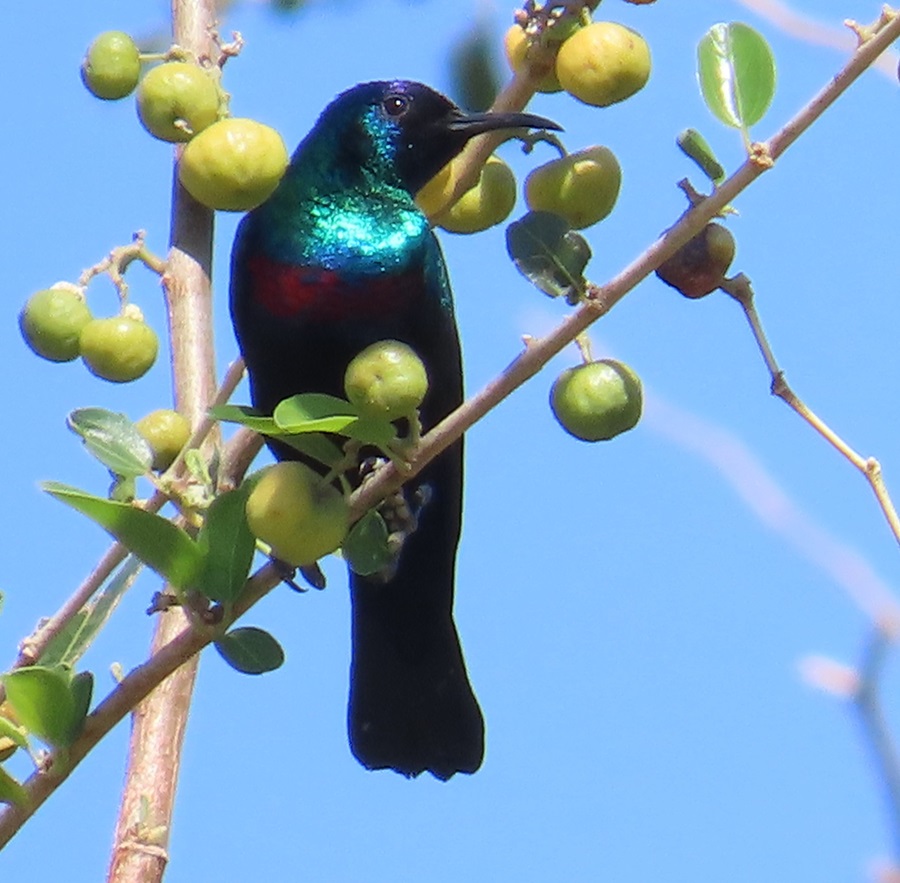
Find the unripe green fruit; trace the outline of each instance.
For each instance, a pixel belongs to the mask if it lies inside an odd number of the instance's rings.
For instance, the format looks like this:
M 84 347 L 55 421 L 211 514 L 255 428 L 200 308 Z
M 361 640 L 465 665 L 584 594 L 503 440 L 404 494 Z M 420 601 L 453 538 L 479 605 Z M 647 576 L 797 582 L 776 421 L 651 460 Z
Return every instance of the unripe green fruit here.
M 643 88 L 649 78 L 651 67 L 651 59 L 648 45 L 638 33 L 622 25 L 611 22 L 595 22 L 578 31 L 563 43 L 557 56 L 556 72 L 563 89 L 588 105 L 604 107 L 625 100 Z
M 531 210 L 552 212 L 564 217 L 572 228 L 580 229 L 593 225 L 610 214 L 617 200 L 621 183 L 621 168 L 614 154 L 607 147 L 594 146 L 539 166 L 528 175 L 525 182 L 526 201 Z
M 29 299 L 19 314 L 19 326 L 26 343 L 38 355 L 53 362 L 66 362 L 77 358 L 80 353 L 80 335 L 83 329 L 93 318 L 81 294 L 66 288 L 52 288 L 37 292 Z
M 210 208 L 226 211 L 247 211 L 259 205 L 274 192 L 288 164 L 288 153 L 280 134 L 274 129 L 250 119 L 227 118 L 214 123 L 190 141 L 185 148 L 179 164 L 179 178 L 190 194 L 200 202 Z
M 220 100 L 219 89 L 212 77 L 196 64 L 184 62 L 167 62 L 152 68 L 141 81 L 137 94 L 137 109 L 141 123 L 155 137 L 168 142 L 183 142 L 189 140 L 218 119 Z
M 99 35 L 90 45 L 81 66 L 81 77 L 86 88 L 96 97 L 107 100 L 115 100 L 125 97 L 133 92 L 139 81 L 141 68 L 139 50 L 133 39 L 126 33 L 119 31 L 108 31 Z
M 352 359 L 345 372 L 344 387 L 347 398 L 359 411 L 361 416 L 390 421 L 410 416 L 421 404 L 428 390 L 428 379 L 425 367 L 418 355 L 407 344 L 394 340 L 386 340 L 372 344 Z
M 504 37 L 504 48 L 507 61 L 510 68 L 514 73 L 522 69 L 528 64 L 529 42 L 525 31 L 520 25 L 513 25 L 506 33 Z M 546 73 L 538 82 L 537 91 L 544 93 L 555 93 L 561 91 L 562 87 L 551 64 Z
M 710 223 L 698 234 L 655 270 L 659 278 L 689 298 L 695 299 L 710 294 L 721 285 L 734 257 L 736 248 L 734 238 L 728 229 L 718 223 Z
M 553 413 L 562 427 L 576 438 L 587 441 L 608 440 L 634 427 L 640 419 L 642 408 L 642 387 L 639 377 L 626 365 L 614 359 L 605 359 L 568 369 L 559 376 L 551 389 L 550 402 Z
M 156 361 L 159 343 L 156 333 L 140 319 L 130 315 L 119 316 L 91 320 L 82 330 L 80 340 L 81 356 L 90 371 L 98 377 L 114 382 L 130 382 L 144 375 Z
M 467 191 L 446 211 L 441 214 L 437 220 L 438 226 L 450 232 L 468 234 L 482 231 L 500 223 L 508 217 L 514 207 L 516 199 L 516 182 L 514 174 L 507 164 L 493 154 L 482 169 L 474 186 Z
M 135 425 L 141 435 L 148 443 L 153 453 L 152 469 L 163 471 L 172 464 L 190 437 L 191 431 L 190 423 L 182 414 L 170 409 L 158 409 L 137 421 Z
M 307 565 L 336 550 L 343 542 L 349 528 L 349 507 L 343 495 L 305 464 L 298 462 L 281 462 L 265 470 L 254 486 L 247 500 L 246 507 L 247 523 L 252 534 L 270 546 L 275 557 L 293 566 Z

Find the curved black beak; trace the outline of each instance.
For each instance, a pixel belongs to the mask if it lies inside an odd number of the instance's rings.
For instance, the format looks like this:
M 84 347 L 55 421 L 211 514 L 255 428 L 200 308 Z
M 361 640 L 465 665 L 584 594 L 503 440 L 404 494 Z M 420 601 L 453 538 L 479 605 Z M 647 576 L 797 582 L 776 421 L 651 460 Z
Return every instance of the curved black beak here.
M 465 113 L 461 111 L 456 111 L 445 122 L 446 130 L 469 138 L 485 132 L 503 129 L 545 129 L 562 131 L 562 127 L 549 119 L 529 113 L 515 112 L 507 112 Z

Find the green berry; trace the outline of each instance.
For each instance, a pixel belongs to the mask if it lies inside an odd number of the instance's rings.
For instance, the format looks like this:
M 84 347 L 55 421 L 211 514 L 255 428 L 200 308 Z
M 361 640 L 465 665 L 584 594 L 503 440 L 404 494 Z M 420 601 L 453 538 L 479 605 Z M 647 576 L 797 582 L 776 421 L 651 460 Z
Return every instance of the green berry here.
M 190 194 L 200 202 L 210 208 L 227 211 L 248 211 L 265 201 L 276 188 L 288 164 L 288 154 L 282 138 L 276 130 L 250 119 L 228 118 L 214 123 L 189 142 L 185 148 L 179 164 L 179 178 Z
M 535 168 L 527 177 L 525 183 L 526 202 L 532 211 L 549 211 L 564 217 L 572 228 L 581 229 L 593 225 L 610 214 L 617 200 L 621 183 L 621 168 L 613 152 L 604 146 L 593 146 Z
M 149 445 L 153 453 L 152 469 L 163 471 L 172 464 L 190 437 L 191 431 L 190 423 L 182 414 L 170 409 L 157 409 L 136 422 L 136 427 Z
M 108 31 L 99 35 L 90 45 L 81 66 L 81 75 L 83 83 L 90 92 L 97 97 L 106 100 L 122 99 L 133 92 L 139 81 L 141 69 L 139 49 L 132 38 L 126 33 L 119 31 Z
M 80 355 L 80 335 L 83 329 L 93 318 L 80 292 L 67 288 L 52 288 L 37 292 L 26 303 L 19 315 L 19 326 L 26 343 L 37 355 L 54 362 L 72 361 Z
M 349 509 L 346 499 L 333 485 L 323 482 L 322 477 L 305 464 L 298 462 L 281 462 L 265 470 L 254 486 L 247 500 L 246 507 L 247 522 L 252 534 L 270 546 L 275 557 L 294 566 L 307 565 L 336 550 L 343 541 L 349 528 Z
M 143 78 L 137 91 L 137 109 L 141 123 L 155 137 L 168 142 L 186 142 L 218 119 L 220 100 L 219 90 L 211 75 L 195 64 L 184 62 L 167 62 L 152 68 Z
M 551 408 L 560 425 L 573 436 L 584 441 L 608 440 L 634 427 L 640 419 L 642 408 L 642 386 L 639 378 L 627 365 L 612 359 L 604 359 L 568 369 L 561 374 L 554 383 L 550 395 Z
M 94 319 L 83 327 L 80 338 L 81 356 L 90 371 L 100 378 L 120 383 L 133 381 L 144 375 L 156 361 L 159 344 L 157 335 L 142 319 L 130 314 L 124 314 L 115 317 Z
M 356 406 L 362 416 L 390 421 L 409 416 L 420 406 L 428 389 L 428 379 L 424 365 L 416 353 L 406 344 L 392 339 L 375 343 L 362 351 L 351 361 L 346 370 L 344 381 L 345 392 L 349 401 Z

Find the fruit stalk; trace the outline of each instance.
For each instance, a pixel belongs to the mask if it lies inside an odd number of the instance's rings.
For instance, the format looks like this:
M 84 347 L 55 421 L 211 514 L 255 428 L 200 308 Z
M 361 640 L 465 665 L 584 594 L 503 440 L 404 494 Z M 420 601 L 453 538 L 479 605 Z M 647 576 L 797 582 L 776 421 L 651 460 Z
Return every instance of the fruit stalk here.
M 197 656 L 190 656 L 135 710 L 127 774 L 116 829 L 108 877 L 109 883 L 152 883 L 161 879 L 167 863 L 167 848 L 185 728 L 197 669 Z M 168 311 L 176 408 L 197 427 L 215 394 L 211 275 L 213 231 L 213 212 L 197 203 L 183 188 L 173 170 L 174 180 L 171 225 L 171 248 L 163 281 Z M 173 41 L 199 56 L 214 56 L 216 48 L 210 36 L 216 17 L 215 0 L 172 0 Z M 158 616 L 151 652 L 157 655 L 187 627 L 187 619 L 177 608 Z M 134 838 L 147 840 L 145 849 L 134 849 Z

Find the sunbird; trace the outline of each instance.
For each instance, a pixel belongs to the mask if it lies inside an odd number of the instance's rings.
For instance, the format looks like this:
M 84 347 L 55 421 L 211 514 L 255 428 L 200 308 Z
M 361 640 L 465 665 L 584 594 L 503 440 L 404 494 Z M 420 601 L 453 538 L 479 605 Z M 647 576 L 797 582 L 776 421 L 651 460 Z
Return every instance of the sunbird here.
M 247 366 L 254 408 L 269 415 L 281 400 L 306 391 L 342 396 L 344 372 L 351 359 L 367 346 L 381 340 L 398 340 L 410 346 L 425 364 L 430 386 L 419 412 L 423 431 L 428 431 L 463 401 L 462 365 L 452 294 L 439 242 L 413 196 L 476 135 L 493 130 L 559 129 L 552 121 L 527 113 L 466 113 L 441 94 L 420 83 L 398 80 L 362 83 L 341 94 L 326 109 L 294 153 L 283 179 L 270 197 L 241 220 L 232 251 L 230 301 L 236 337 Z M 412 507 L 419 509 L 416 529 L 406 537 L 392 572 L 365 577 L 350 571 L 352 635 L 348 729 L 352 753 L 368 769 L 390 768 L 410 778 L 427 770 L 440 780 L 479 769 L 484 755 L 484 720 L 467 675 L 453 615 L 455 557 L 460 536 L 463 480 L 463 442 L 459 440 L 434 459 L 403 489 Z M 278 459 L 303 459 L 298 452 L 271 439 L 268 445 Z

